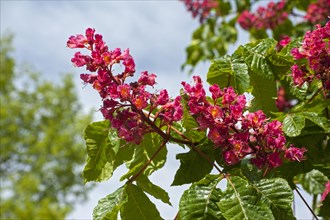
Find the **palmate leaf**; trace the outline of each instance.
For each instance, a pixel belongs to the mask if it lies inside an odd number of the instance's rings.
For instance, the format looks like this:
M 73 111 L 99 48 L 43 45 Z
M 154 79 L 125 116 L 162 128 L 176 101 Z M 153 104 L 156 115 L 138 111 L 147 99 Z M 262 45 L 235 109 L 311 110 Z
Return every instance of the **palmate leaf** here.
M 295 137 L 300 135 L 301 134 L 301 130 L 305 127 L 305 118 L 303 115 L 299 114 L 287 114 L 283 121 L 283 130 L 286 135 L 290 137 Z
M 243 55 L 245 62 L 253 72 L 257 73 L 261 76 L 268 79 L 273 80 L 274 78 L 273 72 L 271 66 L 268 62 L 267 60 L 267 56 L 273 52 L 274 53 L 277 42 L 273 39 L 268 38 L 255 42 L 257 43 L 251 43 L 241 46 L 243 49 Z
M 143 140 L 141 144 L 139 145 L 134 146 L 134 153 L 132 159 L 126 163 L 126 164 L 129 169 L 129 171 L 120 178 L 121 181 L 139 172 L 139 171 L 143 166 L 151 157 L 161 145 L 162 141 L 162 138 L 158 135 L 154 133 L 150 133 L 145 135 Z M 145 170 L 144 173 L 145 175 L 149 175 L 158 169 L 160 169 L 164 165 L 166 160 L 167 152 L 166 146 L 165 145 Z
M 324 129 L 326 133 L 330 133 L 330 120 L 324 117 L 318 115 L 314 112 L 302 112 L 303 116 L 311 121 L 320 127 Z
M 219 177 L 219 175 L 207 175 L 205 178 L 198 182 L 193 184 L 189 189 L 184 192 L 180 200 L 179 209 L 179 215 L 181 220 L 187 220 L 194 219 L 199 220 L 214 219 L 219 219 L 223 218 L 221 214 L 220 210 L 216 203 L 220 200 L 221 194 L 221 190 L 217 188 L 217 185 L 222 178 Z
M 210 84 L 218 84 L 221 88 L 231 86 L 240 93 L 243 93 L 248 91 L 250 87 L 250 79 L 248 73 L 248 66 L 244 62 L 243 58 L 237 53 L 235 53 L 231 56 L 227 55 L 213 62 L 210 67 L 207 76 L 207 82 Z
M 213 163 L 214 157 L 213 144 L 207 140 L 202 144 L 195 147 L 205 154 L 211 160 L 209 162 L 204 158 L 196 152 L 193 149 L 186 153 L 177 154 L 176 158 L 180 160 L 180 166 L 176 173 L 173 181 L 172 186 L 179 185 L 196 182 L 203 178 L 205 175 L 210 173 L 213 167 L 213 165 L 209 163 Z
M 102 181 L 107 179 L 111 177 L 114 169 L 113 170 L 112 164 L 108 162 L 114 157 L 117 150 L 115 148 L 109 141 L 108 136 L 110 126 L 108 121 L 101 121 L 99 122 L 95 122 L 87 126 L 85 130 L 85 142 L 86 140 L 88 159 L 83 172 L 84 180 L 85 182 L 92 181 Z
M 302 111 L 303 112 L 291 113 L 287 114 L 283 121 L 283 130 L 287 136 L 291 137 L 295 137 L 300 135 L 302 130 L 305 126 L 305 120 L 306 118 L 314 123 L 323 129 L 326 133 L 330 133 L 330 120 L 326 119 L 325 117 L 321 116 L 314 112 L 310 112 Z
M 110 220 L 117 219 L 117 216 L 119 211 L 123 204 L 127 202 L 127 196 L 125 191 L 125 187 L 121 187 L 118 189 L 113 193 L 100 200 L 99 199 L 98 205 L 94 208 L 93 215 L 93 219 L 96 220 Z
M 284 220 L 295 219 L 292 210 L 293 195 L 292 190 L 289 185 L 284 179 L 278 178 L 272 179 L 263 179 L 258 183 L 253 186 L 261 196 L 262 202 L 268 205 L 271 209 L 274 216 L 276 220 Z
M 156 208 L 156 207 L 145 194 L 140 188 L 132 184 L 127 184 L 125 187 L 125 191 L 127 195 L 127 202 L 125 202 L 122 206 L 120 211 L 120 215 L 122 220 L 130 220 L 134 219 L 145 220 L 155 220 L 162 219 L 159 212 Z
M 223 194 L 223 196 L 218 203 L 220 209 L 222 214 L 226 219 L 235 220 L 247 220 L 251 219 L 252 220 L 256 219 L 263 220 L 263 219 L 268 220 L 274 219 L 271 209 L 264 203 L 258 200 L 258 194 L 256 190 L 245 180 L 237 176 L 233 176 L 228 179 L 227 190 Z
M 249 109 L 252 113 L 258 110 L 263 110 L 263 111 L 266 115 L 270 116 L 271 112 L 276 112 L 277 108 L 275 103 L 275 99 L 277 96 L 276 82 L 272 80 L 263 77 L 251 71 L 250 76 L 251 84 L 252 88 L 252 92 L 251 92 L 254 97 L 252 101 L 251 106 Z
M 323 193 L 323 192 L 325 189 L 325 185 L 328 181 L 328 179 L 323 173 L 318 170 L 313 169 L 313 170 L 307 173 L 298 175 L 297 178 L 297 179 L 299 182 L 308 193 L 316 195 L 319 194 Z
M 170 199 L 167 192 L 163 189 L 160 187 L 154 184 L 149 180 L 147 176 L 143 175 L 139 175 L 139 176 L 136 180 L 136 182 L 137 186 L 141 188 L 144 191 L 151 195 L 157 199 L 159 199 L 163 202 L 168 204 L 171 205 L 170 200 Z

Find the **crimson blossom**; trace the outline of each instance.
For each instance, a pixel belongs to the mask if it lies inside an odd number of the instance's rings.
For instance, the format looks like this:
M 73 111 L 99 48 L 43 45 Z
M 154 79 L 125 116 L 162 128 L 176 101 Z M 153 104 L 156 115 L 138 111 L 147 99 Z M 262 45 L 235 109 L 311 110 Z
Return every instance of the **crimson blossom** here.
M 202 23 L 205 19 L 207 19 L 210 14 L 211 10 L 215 9 L 219 6 L 217 1 L 215 0 L 180 0 L 183 1 L 186 6 L 187 10 L 191 12 L 193 17 L 193 18 L 198 17 L 199 17 L 199 21 Z
M 247 10 L 244 10 L 238 18 L 238 22 L 243 29 L 248 30 L 253 29 L 251 28 L 262 29 L 274 29 L 279 25 L 286 21 L 289 15 L 286 11 L 285 6 L 285 0 L 281 0 L 281 1 L 277 3 L 271 2 L 265 7 L 261 6 L 257 9 L 256 13 L 253 13 Z
M 94 29 L 88 28 L 84 36 L 80 34 L 69 38 L 67 45 L 70 48 L 84 48 L 90 51 L 90 55 L 84 55 L 80 52 L 76 52 L 71 60 L 74 66 L 79 67 L 85 66 L 88 71 L 93 73 L 85 73 L 80 75 L 81 79 L 87 84 L 92 84 L 94 89 L 98 92 L 102 99 L 103 104 L 100 110 L 105 118 L 109 120 L 112 127 L 117 129 L 119 137 L 129 142 L 139 144 L 142 140 L 144 134 L 154 131 L 153 127 L 156 120 L 160 120 L 158 129 L 175 121 L 181 120 L 183 112 L 182 106 L 180 102 L 180 95 L 173 100 L 169 98 L 167 90 L 162 90 L 157 93 L 151 93 L 146 90 L 146 87 L 153 87 L 155 84 L 156 74 L 150 74 L 146 71 L 142 72 L 138 80 L 128 83 L 127 79 L 134 76 L 135 70 L 135 62 L 128 49 L 121 51 L 120 47 L 113 50 L 109 50 L 103 39 L 102 35 L 96 34 Z M 115 65 L 120 64 L 124 66 L 123 72 L 115 73 Z
M 295 85 L 300 86 L 306 82 L 309 83 L 315 79 L 321 80 L 323 85 L 324 92 L 329 92 L 330 88 L 330 47 L 329 43 L 330 39 L 330 22 L 327 22 L 323 28 L 320 24 L 316 25 L 316 30 L 308 31 L 305 35 L 302 42 L 301 47 L 292 49 L 291 52 L 295 60 L 307 60 L 307 64 L 294 64 L 291 69 L 292 73 L 293 81 Z
M 184 89 L 188 97 L 188 104 L 190 113 L 195 117 L 199 125 L 199 130 L 208 130 L 208 137 L 214 144 L 216 148 L 222 148 L 224 161 L 229 165 L 235 165 L 248 155 L 251 157 L 251 162 L 260 169 L 265 168 L 274 168 L 280 166 L 284 158 L 293 161 L 300 161 L 304 159 L 305 148 L 297 148 L 292 145 L 289 149 L 286 146 L 286 139 L 282 130 L 282 123 L 276 120 L 269 121 L 264 113 L 260 110 L 254 113 L 244 113 L 246 105 L 246 100 L 245 96 L 236 94 L 232 87 L 221 89 L 215 84 L 208 88 L 212 95 L 211 100 L 206 97 L 206 93 L 203 87 L 202 81 L 199 76 L 194 76 L 194 85 L 183 82 Z
M 80 75 L 84 83 L 91 84 L 101 97 L 103 104 L 100 109 L 105 119 L 109 120 L 112 128 L 116 129 L 119 137 L 125 141 L 140 144 L 145 133 L 157 132 L 164 138 L 187 144 L 196 144 L 191 142 L 174 138 L 163 133 L 164 127 L 169 128 L 173 123 L 182 120 L 183 114 L 183 108 L 181 102 L 181 95 L 171 100 L 166 89 L 151 94 L 146 88 L 155 86 L 156 80 L 156 75 L 143 71 L 137 81 L 127 82 L 129 77 L 133 77 L 135 72 L 135 62 L 128 49 L 122 51 L 118 48 L 110 51 L 103 40 L 102 34 L 95 34 L 95 29 L 87 28 L 85 35 L 71 36 L 66 44 L 70 48 L 86 48 L 91 55 L 85 55 L 78 51 L 71 60 L 75 67 L 85 67 L 90 73 L 84 73 Z M 270 122 L 261 110 L 254 113 L 244 113 L 246 105 L 246 96 L 236 94 L 232 87 L 220 89 L 218 85 L 212 85 L 209 89 L 212 95 L 211 100 L 207 97 L 200 76 L 194 76 L 194 85 L 182 82 L 188 101 L 189 113 L 195 117 L 200 130 L 208 130 L 208 138 L 213 142 L 215 147 L 222 149 L 224 161 L 229 165 L 235 165 L 247 156 L 251 156 L 251 162 L 259 168 L 274 168 L 280 166 L 284 158 L 294 161 L 300 161 L 304 159 L 305 148 L 286 147 L 286 141 L 282 129 L 282 124 L 276 120 Z M 115 68 L 117 64 L 124 66 L 123 72 L 115 73 Z

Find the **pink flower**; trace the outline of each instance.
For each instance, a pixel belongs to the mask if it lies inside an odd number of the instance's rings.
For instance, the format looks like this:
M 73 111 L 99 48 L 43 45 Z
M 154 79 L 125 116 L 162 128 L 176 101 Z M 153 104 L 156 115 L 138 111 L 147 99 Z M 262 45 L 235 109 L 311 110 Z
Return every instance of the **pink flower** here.
M 162 89 L 164 90 L 161 90 L 159 96 L 157 97 L 156 104 L 160 105 L 164 105 L 169 102 L 169 97 L 168 93 L 166 89 Z
M 306 77 L 306 73 L 303 72 L 300 67 L 296 64 L 294 64 L 291 68 L 293 80 L 294 84 L 300 86 L 307 80 Z
M 80 74 L 80 78 L 85 82 L 83 83 L 87 83 L 92 84 L 97 78 L 97 76 L 96 75 L 88 74 Z
M 197 17 L 199 17 L 199 21 L 202 23 L 204 20 L 208 18 L 212 9 L 216 9 L 218 6 L 218 2 L 215 0 L 182 0 L 186 6 L 187 10 L 191 12 L 194 18 Z
M 223 154 L 223 157 L 225 161 L 228 165 L 233 165 L 237 164 L 240 160 L 239 159 L 234 152 L 233 152 L 229 150 L 227 152 L 226 150 Z
M 330 192 L 330 181 L 328 181 L 325 185 L 325 189 L 321 196 L 321 201 L 324 201 L 326 197 Z
M 291 38 L 289 36 L 285 35 L 283 36 L 282 36 L 279 42 L 280 45 L 284 47 L 285 46 L 289 44 L 291 40 Z
M 154 74 L 149 74 L 147 73 L 149 72 L 146 71 L 142 72 L 140 78 L 138 80 L 139 83 L 143 85 L 148 85 L 153 86 L 155 83 L 156 75 Z
M 215 101 L 219 98 L 223 96 L 223 93 L 220 88 L 217 84 L 215 84 L 209 87 L 209 91 L 210 91 L 212 95 L 212 99 Z
M 67 42 L 67 46 L 70 48 L 84 48 L 86 43 L 87 43 L 87 41 L 86 37 L 80 34 L 76 36 L 71 36 Z
M 257 19 L 257 17 L 253 14 L 248 11 L 249 10 L 244 10 L 240 15 L 237 20 L 240 25 L 243 29 L 248 30 L 252 28 L 255 23 Z
M 267 160 L 268 165 L 269 163 L 270 168 L 274 168 L 279 167 L 282 163 L 282 161 L 278 153 L 276 152 L 274 153 L 273 153 L 269 155 L 268 154 Z
M 293 147 L 293 146 L 292 144 L 290 148 L 288 148 L 285 152 L 285 156 L 284 154 L 285 158 L 286 158 L 293 161 L 299 161 L 299 162 L 305 159 L 304 157 L 304 153 L 308 150 L 305 148 L 299 148 Z
M 81 67 L 87 64 L 89 59 L 88 60 L 88 56 L 84 55 L 79 52 L 76 52 L 74 55 L 74 56 L 71 60 L 74 66 L 77 67 Z
M 325 21 L 328 15 L 329 17 L 330 13 L 330 0 L 318 0 L 317 2 L 313 3 L 310 4 L 307 9 L 307 14 L 306 12 L 305 18 L 310 22 L 314 24 Z

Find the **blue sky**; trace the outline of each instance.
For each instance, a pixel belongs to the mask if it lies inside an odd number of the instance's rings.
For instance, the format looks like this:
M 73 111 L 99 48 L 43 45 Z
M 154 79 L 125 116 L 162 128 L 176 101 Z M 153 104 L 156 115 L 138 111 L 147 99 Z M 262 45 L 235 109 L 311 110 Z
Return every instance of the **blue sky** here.
M 89 87 L 83 87 L 78 75 L 84 70 L 74 68 L 70 61 L 74 51 L 66 48 L 66 42 L 69 36 L 84 32 L 87 27 L 95 28 L 98 33 L 102 34 L 109 47 L 113 49 L 119 47 L 123 49 L 130 48 L 131 55 L 135 58 L 137 73 L 147 70 L 157 75 L 158 88 L 167 88 L 173 96 L 177 94 L 181 88 L 180 81 L 190 81 L 191 77 L 180 69 L 181 65 L 185 60 L 185 48 L 190 41 L 191 33 L 198 25 L 198 21 L 192 19 L 191 15 L 187 13 L 183 3 L 175 0 L 167 1 L 105 1 L 17 1 L 1 0 L 1 36 L 9 30 L 15 35 L 14 42 L 15 51 L 14 56 L 19 64 L 27 63 L 32 65 L 35 70 L 40 72 L 44 78 L 59 82 L 61 74 L 71 72 L 75 74 L 75 82 L 77 86 L 77 92 L 86 112 L 91 109 L 97 110 L 100 105 L 99 96 Z M 169 145 L 168 161 L 164 169 L 153 174 L 151 178 L 156 183 L 169 191 L 173 207 L 166 205 L 154 200 L 163 218 L 173 219 L 176 214 L 179 198 L 188 185 L 180 187 L 169 187 L 180 162 L 175 160 L 175 154 L 183 150 L 179 146 Z M 92 219 L 92 209 L 96 206 L 98 200 L 111 193 L 123 184 L 116 181 L 125 170 L 122 166 L 109 181 L 100 184 L 90 193 L 88 202 L 82 204 L 78 204 L 75 211 L 70 215 L 68 219 Z M 296 212 L 298 219 L 308 219 L 310 215 L 297 197 Z M 208 62 L 198 66 L 194 74 L 200 74 L 204 80 L 208 67 Z M 101 113 L 95 112 L 95 120 L 101 120 Z M 240 43 L 247 39 L 241 38 Z

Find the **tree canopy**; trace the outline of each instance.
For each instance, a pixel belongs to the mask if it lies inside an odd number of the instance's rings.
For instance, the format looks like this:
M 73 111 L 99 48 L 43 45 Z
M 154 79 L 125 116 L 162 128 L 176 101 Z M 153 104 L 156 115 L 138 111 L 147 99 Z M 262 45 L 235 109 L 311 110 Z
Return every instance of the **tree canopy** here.
M 1 152 L 0 156 L 1 188 L 1 219 L 62 219 L 69 214 L 76 202 L 85 200 L 90 187 L 84 186 L 80 169 L 86 158 L 86 152 L 83 142 L 82 135 L 84 127 L 91 121 L 91 114 L 86 114 L 82 112 L 77 96 L 72 76 L 67 74 L 62 77 L 61 83 L 57 85 L 52 82 L 44 80 L 40 73 L 36 73 L 28 68 L 23 68 L 17 65 L 12 55 L 12 36 L 5 36 L 1 41 L 1 66 L 0 97 L 1 103 L 0 120 L 0 146 Z

